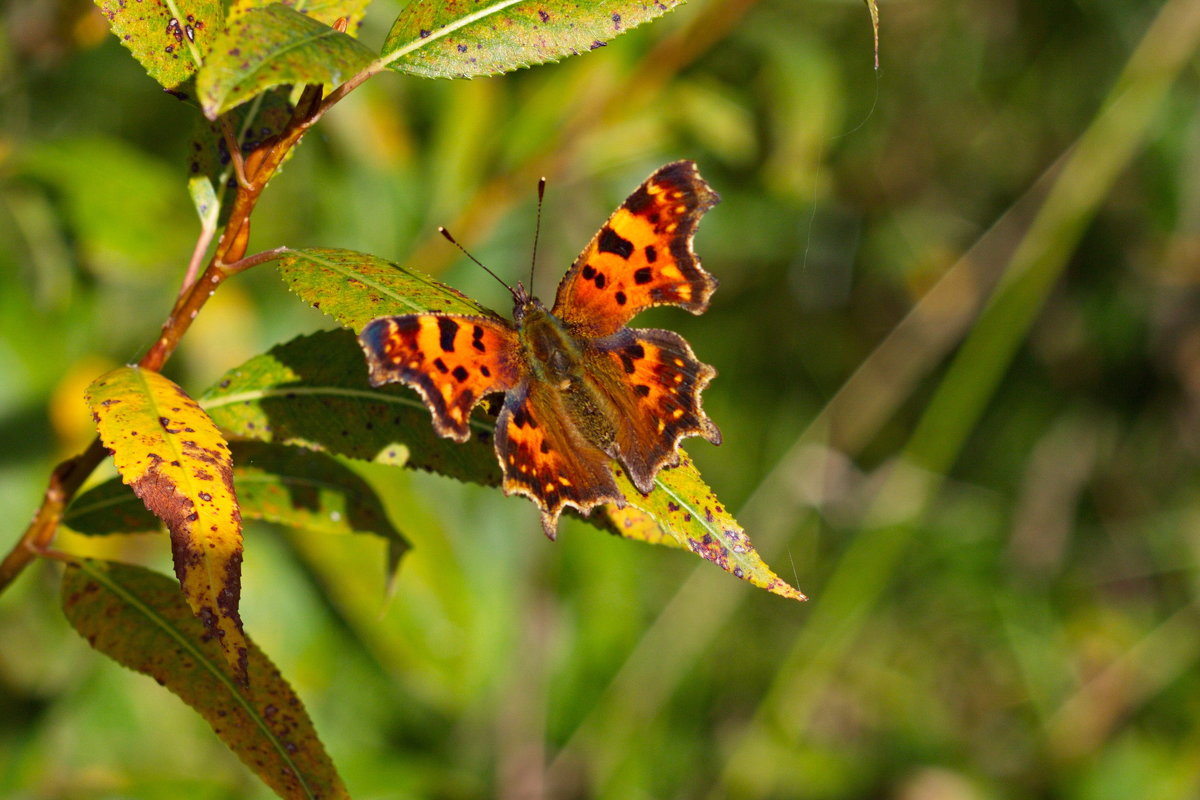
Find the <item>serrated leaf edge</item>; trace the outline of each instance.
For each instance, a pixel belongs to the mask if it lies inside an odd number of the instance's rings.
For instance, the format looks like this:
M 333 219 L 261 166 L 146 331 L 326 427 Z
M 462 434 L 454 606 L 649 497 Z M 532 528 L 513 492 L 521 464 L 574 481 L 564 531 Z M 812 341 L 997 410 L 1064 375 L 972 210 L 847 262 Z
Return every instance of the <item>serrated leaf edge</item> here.
M 484 8 L 460 18 L 435 31 L 431 31 L 427 37 L 420 38 L 389 53 L 378 61 L 380 66 L 388 66 L 400 58 L 447 35 L 479 20 L 526 0 L 501 0 L 491 6 Z

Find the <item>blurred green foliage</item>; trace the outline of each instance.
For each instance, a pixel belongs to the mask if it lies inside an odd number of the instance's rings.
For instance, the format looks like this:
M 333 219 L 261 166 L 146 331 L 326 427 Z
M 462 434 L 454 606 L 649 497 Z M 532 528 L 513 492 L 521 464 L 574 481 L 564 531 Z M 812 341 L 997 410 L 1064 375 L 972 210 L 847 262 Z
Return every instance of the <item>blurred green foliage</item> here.
M 719 373 L 704 399 L 726 442 L 688 450 L 775 569 L 814 598 L 802 607 L 768 596 L 680 553 L 626 543 L 569 522 L 549 546 L 527 501 L 421 474 L 355 463 L 413 545 L 388 599 L 382 541 L 284 533 L 263 524 L 247 528 L 243 615 L 248 631 L 294 683 L 355 797 L 853 798 L 1192 797 L 1200 777 L 1200 618 L 1195 607 L 1200 431 L 1200 136 L 1194 2 L 1122 0 L 889 3 L 882 6 L 882 70 L 873 73 L 869 16 L 858 1 L 697 0 L 581 58 L 492 79 L 445 82 L 384 75 L 366 84 L 312 131 L 262 199 L 251 245 L 359 249 L 433 272 L 491 307 L 507 308 L 502 290 L 433 234 L 442 223 L 499 273 L 517 281 L 527 269 L 536 177 L 550 176 L 537 289 L 544 296 L 608 212 L 658 164 L 692 157 L 724 201 L 703 220 L 696 247 L 723 285 L 703 318 L 659 309 L 643 322 L 678 329 Z M 195 111 L 157 89 L 81 0 L 41 0 L 0 9 L 0 509 L 12 542 L 39 501 L 50 466 L 89 440 L 82 387 L 107 367 L 137 358 L 169 309 L 197 231 L 184 184 Z M 0 599 L 0 797 L 266 797 L 264 790 L 191 712 L 155 685 L 93 654 L 60 618 L 54 565 L 40 564 Z M 195 326 L 167 372 L 195 393 L 244 358 L 330 322 L 289 294 L 268 266 L 227 283 Z M 1108 162 L 1114 179 L 1063 183 L 1077 222 L 1049 229 L 1047 290 L 1018 293 L 992 317 L 997 333 L 972 338 L 979 308 L 1020 247 L 1065 155 Z M 1105 118 L 1101 107 L 1144 40 L 1164 82 L 1161 100 L 1143 85 Z M 171 569 L 161 536 L 97 544 L 64 535 L 61 546 Z M 397 8 L 371 7 L 360 37 L 377 47 Z

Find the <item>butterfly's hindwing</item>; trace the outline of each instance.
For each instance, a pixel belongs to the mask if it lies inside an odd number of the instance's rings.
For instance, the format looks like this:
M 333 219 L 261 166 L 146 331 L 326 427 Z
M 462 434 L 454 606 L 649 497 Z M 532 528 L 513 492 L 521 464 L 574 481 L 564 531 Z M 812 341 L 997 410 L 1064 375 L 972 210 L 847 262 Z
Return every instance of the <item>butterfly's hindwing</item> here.
M 612 402 L 616 429 L 613 456 L 623 463 L 636 487 L 645 494 L 653 488 L 653 480 L 659 469 L 676 463 L 679 440 L 689 436 L 700 436 L 714 444 L 721 444 L 720 431 L 701 408 L 700 394 L 716 373 L 714 369 L 698 360 L 685 340 L 673 331 L 626 328 L 593 343 L 597 359 L 604 359 L 592 372 L 596 375 L 620 375 L 618 380 L 604 380 L 600 388 Z
M 527 381 L 508 393 L 497 423 L 495 447 L 504 476 L 503 488 L 507 494 L 517 493 L 529 497 L 540 507 L 544 531 L 554 539 L 558 518 L 566 504 L 584 512 L 601 503 L 625 504 L 623 498 L 616 486 L 610 470 L 608 456 L 582 436 L 570 420 L 559 395 L 550 387 L 542 383 Z

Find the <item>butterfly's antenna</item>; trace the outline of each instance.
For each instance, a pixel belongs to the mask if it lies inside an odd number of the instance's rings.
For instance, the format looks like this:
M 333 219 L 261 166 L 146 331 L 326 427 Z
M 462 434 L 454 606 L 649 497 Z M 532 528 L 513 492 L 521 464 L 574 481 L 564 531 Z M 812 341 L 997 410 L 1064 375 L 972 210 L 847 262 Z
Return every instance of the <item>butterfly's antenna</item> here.
M 540 178 L 538 185 L 538 198 L 536 220 L 530 271 L 529 280 L 529 291 L 533 292 L 534 269 L 536 265 L 536 259 L 542 214 L 543 200 L 546 183 L 546 179 L 544 176 Z
M 438 231 L 441 235 L 466 255 L 466 256 L 499 282 L 511 294 L 516 298 L 516 291 L 506 283 L 497 275 L 462 246 L 449 232 L 445 227 L 439 226 Z

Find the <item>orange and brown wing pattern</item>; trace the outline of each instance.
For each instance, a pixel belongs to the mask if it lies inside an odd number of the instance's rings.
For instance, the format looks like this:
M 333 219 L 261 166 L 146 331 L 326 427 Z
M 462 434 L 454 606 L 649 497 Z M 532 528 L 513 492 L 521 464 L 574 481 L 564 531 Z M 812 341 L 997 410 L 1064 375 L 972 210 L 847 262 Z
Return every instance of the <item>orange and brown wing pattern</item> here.
M 611 502 L 623 507 L 625 501 L 617 488 L 610 470 L 608 456 L 582 436 L 570 420 L 562 404 L 560 395 L 544 383 L 527 381 L 508 394 L 497 422 L 495 448 L 504 474 L 503 487 L 506 494 L 521 494 L 531 499 L 540 508 L 543 528 L 548 538 L 555 539 L 558 517 L 568 504 L 585 513 L 597 505 Z
M 380 318 L 370 321 L 357 338 L 366 355 L 371 383 L 376 386 L 390 382 L 403 382 L 417 390 L 432 413 L 434 425 L 440 435 L 462 442 L 469 438 L 468 422 L 471 411 L 485 394 L 512 389 L 521 380 L 516 332 L 502 320 L 484 317 L 430 314 L 415 314 Z
M 595 374 L 620 375 L 620 380 L 601 380 L 599 388 L 609 397 L 616 409 L 615 456 L 624 464 L 634 485 L 643 493 L 650 493 L 658 469 L 677 463 L 679 440 L 689 436 L 700 436 L 714 444 L 721 444 L 721 433 L 701 408 L 700 393 L 716 374 L 714 369 L 698 360 L 685 340 L 676 333 L 664 330 L 627 328 L 594 343 L 597 358 L 604 359 Z
M 691 246 L 700 217 L 720 199 L 699 174 L 693 161 L 680 161 L 665 165 L 649 177 L 613 214 L 573 264 L 558 287 L 553 313 L 582 335 L 605 336 L 618 330 L 640 311 L 652 306 L 674 304 L 697 314 L 704 312 L 718 281 L 704 270 Z

